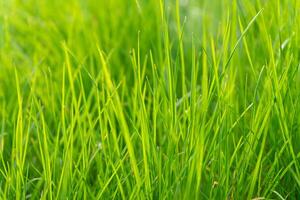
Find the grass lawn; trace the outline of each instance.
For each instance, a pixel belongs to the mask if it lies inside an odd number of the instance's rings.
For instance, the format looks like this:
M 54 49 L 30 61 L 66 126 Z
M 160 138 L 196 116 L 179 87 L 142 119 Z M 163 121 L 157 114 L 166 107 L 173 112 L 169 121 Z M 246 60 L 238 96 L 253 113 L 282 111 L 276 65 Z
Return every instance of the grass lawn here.
M 0 0 L 0 199 L 201 199 L 300 199 L 300 0 Z

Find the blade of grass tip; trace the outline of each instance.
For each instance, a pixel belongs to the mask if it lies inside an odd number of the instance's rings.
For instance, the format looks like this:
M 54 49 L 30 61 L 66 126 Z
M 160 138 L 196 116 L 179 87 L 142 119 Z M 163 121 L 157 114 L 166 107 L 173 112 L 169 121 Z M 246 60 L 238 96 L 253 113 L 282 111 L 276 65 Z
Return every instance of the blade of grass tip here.
M 67 69 L 67 72 L 69 80 L 72 96 L 72 103 L 73 103 L 75 108 L 77 108 L 78 103 L 76 99 L 76 95 L 75 91 L 74 80 L 72 68 L 70 60 L 70 56 L 69 55 L 70 51 L 67 46 L 66 43 L 63 43 L 63 47 L 65 55 L 65 63 L 66 63 L 65 65 Z
M 121 127 L 123 137 L 124 137 L 126 145 L 128 150 L 131 165 L 137 184 L 138 189 L 142 184 L 142 183 L 139 171 L 137 164 L 136 157 L 134 151 L 133 143 L 131 142 L 131 138 L 123 111 L 119 96 L 117 92 L 113 98 L 114 109 L 118 119 L 119 119 Z M 101 64 L 102 64 L 102 68 L 104 75 L 105 82 L 108 89 L 111 93 L 114 89 L 114 86 L 110 77 L 110 74 L 108 70 L 106 61 L 102 52 L 99 47 L 98 45 L 97 47 L 100 58 Z
M 219 75 L 218 70 L 218 66 L 216 54 L 215 42 L 212 36 L 211 39 L 211 52 L 212 58 L 213 72 L 214 74 L 212 84 L 212 86 L 214 82 L 216 83 L 217 91 L 217 96 L 219 97 L 221 96 L 220 89 Z
M 50 153 L 48 146 L 48 139 L 46 129 L 46 124 L 43 112 L 43 108 L 42 107 L 36 98 L 34 98 L 35 102 L 41 117 L 42 128 L 41 129 L 42 135 L 40 135 L 40 131 L 38 131 L 38 139 L 42 161 L 44 177 L 46 182 L 45 190 L 46 191 L 42 194 L 45 195 L 45 199 L 48 192 L 49 194 L 49 199 L 52 199 L 53 195 L 52 194 L 52 185 L 51 174 L 50 157 L 49 153 Z
M 159 166 L 159 162 L 157 150 L 157 143 L 158 145 L 157 136 L 157 114 L 159 109 L 158 102 L 159 102 L 158 97 L 158 84 L 156 66 L 154 63 L 152 52 L 150 50 L 150 61 L 152 70 L 153 82 L 153 86 L 152 102 L 152 114 L 151 112 L 152 117 L 150 121 L 152 122 L 153 141 L 152 142 L 153 156 L 154 166 Z M 160 178 L 159 174 L 158 176 L 158 180 Z M 159 191 L 158 193 L 160 193 Z
M 194 39 L 192 39 L 192 56 L 191 54 L 192 59 L 191 80 L 191 86 L 190 111 L 189 122 L 190 120 L 189 132 L 188 136 L 190 136 L 186 139 L 190 140 L 190 144 L 191 148 L 192 149 L 196 142 L 194 141 L 197 136 L 196 137 L 197 132 L 196 128 L 197 124 L 196 120 L 197 113 L 196 115 L 197 107 L 197 86 L 198 66 L 198 62 L 199 62 L 196 57 L 196 50 L 195 46 Z M 187 200 L 190 196 L 190 190 L 194 181 L 195 169 L 195 165 L 196 159 L 192 159 L 190 163 L 191 169 L 189 169 L 189 172 L 187 176 L 187 181 L 185 189 L 185 197 Z
M 18 105 L 18 111 L 16 128 L 14 138 L 14 142 L 16 153 L 16 160 L 12 160 L 13 164 L 15 161 L 17 166 L 16 181 L 16 199 L 21 198 L 21 185 L 23 181 L 23 168 L 21 165 L 22 161 L 23 149 L 23 143 L 22 145 L 23 137 L 23 116 L 22 95 L 20 89 L 20 84 L 17 70 L 15 67 L 15 77 L 17 93 Z
M 141 6 L 139 0 L 135 0 L 135 4 L 136 3 L 139 14 L 143 13 L 142 12 Z
M 62 78 L 62 82 L 61 99 L 62 99 L 61 102 L 61 114 L 62 128 L 62 132 L 64 133 L 66 129 L 65 120 L 65 92 L 66 94 L 65 83 L 66 79 L 65 66 L 63 66 Z M 64 136 L 66 135 L 64 134 L 63 134 Z
M 225 75 L 226 69 L 227 69 L 232 58 L 239 44 L 250 28 L 260 14 L 262 13 L 263 9 L 261 9 L 252 19 L 248 24 L 244 31 L 243 31 L 241 35 L 238 39 L 234 46 L 233 50 L 231 52 L 227 61 L 225 65 L 224 70 L 221 76 L 221 78 Z
M 61 126 L 61 132 L 63 139 L 64 143 L 67 144 L 66 124 L 65 118 L 66 120 L 65 109 L 65 101 L 66 87 L 65 89 L 66 73 L 65 66 L 63 66 L 62 78 L 61 95 L 61 118 L 60 120 L 62 125 Z M 61 175 L 60 179 L 57 184 L 56 197 L 56 199 L 58 199 L 60 195 L 62 185 L 63 177 L 65 173 L 65 166 L 64 164 L 61 170 Z M 55 147 L 55 151 L 58 151 L 59 151 L 59 143 L 60 137 L 59 139 L 60 131 L 58 131 L 58 134 L 56 139 L 57 141 L 57 143 Z M 58 152 L 56 154 L 56 156 L 58 156 Z
M 144 79 L 144 75 L 142 74 L 141 76 L 141 66 L 142 68 L 140 61 L 140 34 L 138 34 L 138 41 L 137 60 L 135 57 L 135 52 L 133 52 L 133 56 L 134 60 L 133 64 L 136 65 L 136 66 L 138 72 L 137 77 L 138 78 L 137 87 L 138 91 L 137 92 L 140 103 L 141 108 L 141 112 L 138 112 L 139 117 L 141 121 L 141 127 L 142 141 L 143 151 L 144 163 L 145 175 L 146 195 L 150 194 L 151 190 L 150 172 L 149 168 L 148 159 L 148 155 L 150 151 L 149 144 L 149 137 L 148 139 L 149 133 L 148 129 L 149 130 L 147 122 L 148 122 L 147 115 L 147 111 L 146 109 L 144 96 L 142 93 L 142 85 L 143 87 L 142 80 Z
M 163 0 L 159 0 L 159 4 L 161 17 L 161 22 L 165 21 L 164 20 L 164 4 Z M 164 24 L 163 25 L 164 27 Z
M 250 66 L 254 76 L 256 77 L 257 75 L 254 69 L 254 67 L 251 56 L 249 50 L 247 41 L 245 37 L 243 37 L 243 44 L 244 44 L 247 57 L 250 64 Z M 240 17 L 238 17 L 239 25 L 242 32 L 244 32 L 244 28 L 241 21 Z
M 208 77 L 208 66 L 207 61 L 208 63 L 207 55 L 208 54 L 204 53 L 202 55 L 202 86 L 201 84 L 202 90 L 202 107 L 201 105 L 204 122 L 206 120 L 206 116 L 208 104 L 208 92 L 209 88 Z M 205 32 L 204 31 L 202 38 L 203 47 L 204 46 L 206 46 L 207 37 Z M 204 24 L 203 26 L 205 26 Z
M 181 80 L 182 88 L 182 95 L 183 97 L 186 93 L 186 89 L 185 72 L 185 63 L 184 56 L 183 39 L 183 31 L 181 27 L 180 10 L 180 0 L 176 0 L 176 14 L 177 28 L 178 34 L 179 48 L 180 54 L 181 74 L 182 82 Z M 183 104 L 185 105 L 185 103 Z M 183 107 L 185 108 L 185 106 Z
M 176 103 L 175 105 L 176 94 L 174 90 L 175 88 L 173 81 L 174 78 L 171 64 L 170 45 L 170 41 L 169 34 L 168 25 L 164 10 L 164 1 L 160 0 L 161 16 L 162 17 L 163 31 L 164 38 L 163 39 L 165 55 L 165 59 L 167 70 L 167 77 L 165 82 L 167 86 L 169 100 L 170 110 L 170 119 L 171 117 L 170 124 L 170 129 L 171 137 L 176 141 L 179 137 L 174 133 L 176 121 Z
M 23 147 L 24 145 L 23 149 L 24 147 L 22 158 L 22 166 L 26 165 L 25 164 L 27 152 L 28 147 L 29 135 L 31 126 L 29 124 L 31 124 L 31 120 L 29 116 L 27 119 L 26 125 L 27 123 L 28 125 L 28 128 L 27 126 L 25 137 Z M 30 116 L 32 114 L 33 106 L 33 101 L 31 101 L 30 109 L 28 113 L 29 113 Z

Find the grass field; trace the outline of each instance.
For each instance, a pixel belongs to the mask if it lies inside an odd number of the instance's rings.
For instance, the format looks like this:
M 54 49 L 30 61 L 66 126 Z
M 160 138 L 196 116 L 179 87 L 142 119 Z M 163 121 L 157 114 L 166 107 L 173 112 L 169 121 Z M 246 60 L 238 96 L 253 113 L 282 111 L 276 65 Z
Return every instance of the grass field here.
M 85 0 L 0 0 L 0 199 L 192 199 L 300 199 L 300 0 Z

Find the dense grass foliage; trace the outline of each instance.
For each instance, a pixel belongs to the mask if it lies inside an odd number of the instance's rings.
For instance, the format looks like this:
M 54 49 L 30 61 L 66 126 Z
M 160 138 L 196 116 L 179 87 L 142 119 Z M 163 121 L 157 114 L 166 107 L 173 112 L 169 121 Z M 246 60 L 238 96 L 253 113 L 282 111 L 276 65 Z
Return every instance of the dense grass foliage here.
M 300 1 L 296 0 L 146 0 L 0 0 L 0 199 L 210 199 L 300 199 Z

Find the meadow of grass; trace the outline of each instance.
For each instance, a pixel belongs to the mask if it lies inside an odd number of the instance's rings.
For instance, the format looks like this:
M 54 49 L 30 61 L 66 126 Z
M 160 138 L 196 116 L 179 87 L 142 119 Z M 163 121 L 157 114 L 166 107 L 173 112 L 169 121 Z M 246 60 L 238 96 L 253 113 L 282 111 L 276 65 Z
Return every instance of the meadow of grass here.
M 300 199 L 300 0 L 77 0 L 0 0 L 0 199 Z

